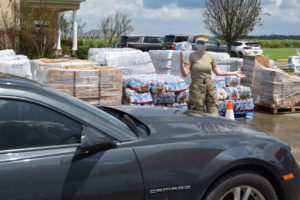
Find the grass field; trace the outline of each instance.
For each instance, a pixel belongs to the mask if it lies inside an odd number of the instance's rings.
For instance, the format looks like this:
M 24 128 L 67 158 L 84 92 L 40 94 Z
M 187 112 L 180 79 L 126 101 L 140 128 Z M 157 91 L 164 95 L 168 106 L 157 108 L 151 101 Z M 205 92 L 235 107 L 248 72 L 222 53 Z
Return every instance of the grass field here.
M 288 56 L 296 56 L 297 52 L 296 53 L 297 48 L 263 48 L 263 52 L 265 56 L 266 55 L 270 56 L 270 59 L 274 60 L 283 59 L 288 59 Z

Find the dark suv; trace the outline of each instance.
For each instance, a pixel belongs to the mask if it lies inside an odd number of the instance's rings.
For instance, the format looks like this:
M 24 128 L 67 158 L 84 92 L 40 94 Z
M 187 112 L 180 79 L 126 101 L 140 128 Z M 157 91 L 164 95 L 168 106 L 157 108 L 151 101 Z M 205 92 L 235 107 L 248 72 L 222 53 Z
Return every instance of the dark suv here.
M 127 39 L 128 41 L 129 36 L 121 36 L 119 42 L 118 41 L 117 45 L 118 48 L 122 48 L 126 47 Z
M 139 49 L 143 51 L 156 50 L 161 49 L 161 45 L 163 41 L 163 37 L 155 36 L 122 36 L 118 45 L 119 48 L 121 48 L 125 47 Z
M 166 49 L 175 50 L 176 48 L 176 43 L 183 42 L 189 42 L 187 41 L 191 42 L 193 38 L 193 36 L 185 35 L 180 35 L 170 34 L 165 36 L 163 44 L 161 45 L 162 47 L 162 49 Z

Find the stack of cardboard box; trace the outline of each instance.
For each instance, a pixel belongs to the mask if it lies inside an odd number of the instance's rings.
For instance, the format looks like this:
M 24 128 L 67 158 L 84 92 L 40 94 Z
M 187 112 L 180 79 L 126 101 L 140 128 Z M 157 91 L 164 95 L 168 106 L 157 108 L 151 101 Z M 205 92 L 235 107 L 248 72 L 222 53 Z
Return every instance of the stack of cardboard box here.
M 300 103 L 300 78 L 288 74 L 278 69 L 273 69 L 267 68 L 262 65 L 258 63 L 256 57 L 250 56 L 245 56 L 242 71 L 248 76 L 242 80 L 243 85 L 249 86 L 252 90 L 254 100 L 256 104 L 269 106 L 276 107 L 283 107 L 287 108 L 295 106 Z
M 39 68 L 38 72 L 37 81 L 41 83 L 57 90 L 78 98 L 92 105 L 101 105 L 105 106 L 110 105 L 121 105 L 122 97 L 122 70 L 114 67 L 91 66 L 79 65 L 64 65 L 59 67 L 43 66 L 43 63 Z M 57 66 L 59 64 L 56 62 Z

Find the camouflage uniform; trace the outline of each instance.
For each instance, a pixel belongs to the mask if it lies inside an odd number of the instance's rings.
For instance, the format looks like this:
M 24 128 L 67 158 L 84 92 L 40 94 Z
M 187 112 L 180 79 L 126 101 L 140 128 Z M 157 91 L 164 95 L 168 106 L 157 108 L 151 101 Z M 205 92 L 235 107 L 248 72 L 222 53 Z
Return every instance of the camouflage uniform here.
M 206 112 L 213 114 L 218 114 L 218 106 L 216 90 L 216 86 L 215 82 L 211 79 L 211 72 L 213 68 L 217 66 L 213 56 L 207 53 L 203 54 L 200 54 L 196 52 L 192 52 L 188 57 L 185 62 L 185 63 L 190 65 L 190 70 L 191 74 L 192 82 L 190 86 L 190 95 L 188 105 L 189 110 L 194 110 L 204 112 L 204 104 L 206 107 Z
M 191 84 L 190 87 L 190 93 L 188 105 L 188 109 L 190 110 L 194 110 L 202 112 L 204 112 L 204 104 L 206 107 L 206 111 L 209 113 L 214 114 L 218 114 L 218 101 L 217 103 L 218 98 L 216 92 L 216 85 L 214 81 L 210 78 L 205 78 L 207 79 L 193 79 Z

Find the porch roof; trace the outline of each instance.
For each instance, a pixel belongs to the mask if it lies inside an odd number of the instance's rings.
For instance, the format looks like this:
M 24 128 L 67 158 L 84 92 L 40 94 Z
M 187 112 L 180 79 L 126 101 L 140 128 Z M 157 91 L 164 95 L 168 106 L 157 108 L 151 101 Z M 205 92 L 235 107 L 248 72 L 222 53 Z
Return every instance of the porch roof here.
M 60 11 L 77 10 L 80 8 L 80 3 L 81 3 L 87 0 L 21 0 L 21 3 L 25 3 L 30 5 L 30 7 L 39 7 L 42 5 L 46 7 L 47 8 L 56 10 Z

